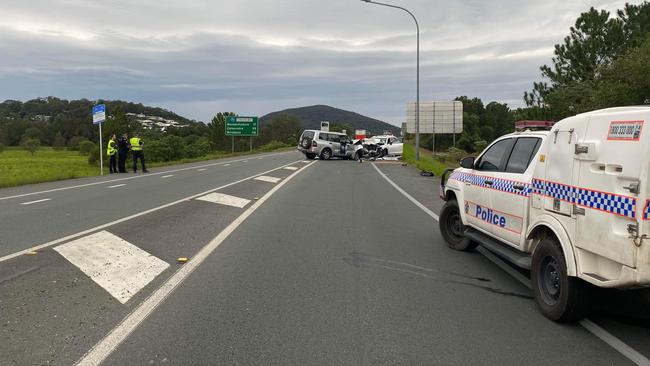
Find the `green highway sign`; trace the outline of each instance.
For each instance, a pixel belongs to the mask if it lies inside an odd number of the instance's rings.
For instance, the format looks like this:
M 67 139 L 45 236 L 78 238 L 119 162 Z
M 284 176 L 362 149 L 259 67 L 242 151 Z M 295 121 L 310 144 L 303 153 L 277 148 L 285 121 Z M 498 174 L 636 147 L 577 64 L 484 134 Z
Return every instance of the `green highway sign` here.
M 231 116 L 226 117 L 225 130 L 225 135 L 230 136 L 258 136 L 258 117 L 251 117 Z

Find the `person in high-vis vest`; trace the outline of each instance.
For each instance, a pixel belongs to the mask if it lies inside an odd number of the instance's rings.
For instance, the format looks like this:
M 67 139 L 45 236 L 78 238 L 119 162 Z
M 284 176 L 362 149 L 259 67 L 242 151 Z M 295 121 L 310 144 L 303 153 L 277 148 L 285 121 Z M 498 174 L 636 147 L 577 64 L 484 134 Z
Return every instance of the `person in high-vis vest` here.
M 108 142 L 107 147 L 107 154 L 109 158 L 109 166 L 110 174 L 117 173 L 118 173 L 117 166 L 117 162 L 116 157 L 117 153 L 116 144 L 116 136 L 117 135 L 113 134 Z
M 130 142 L 131 150 L 133 154 L 133 170 L 135 174 L 137 171 L 137 163 L 138 159 L 140 160 L 143 172 L 147 173 L 148 171 L 145 166 L 145 162 L 143 150 L 143 145 L 144 145 L 143 141 L 139 137 L 137 133 L 136 135 L 129 140 Z

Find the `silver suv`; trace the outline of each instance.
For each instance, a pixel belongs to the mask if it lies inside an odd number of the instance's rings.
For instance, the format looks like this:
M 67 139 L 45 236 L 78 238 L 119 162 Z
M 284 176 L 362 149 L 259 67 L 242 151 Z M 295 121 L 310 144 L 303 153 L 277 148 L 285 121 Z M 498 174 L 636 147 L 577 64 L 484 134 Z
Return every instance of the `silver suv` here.
M 335 132 L 328 132 L 316 130 L 304 130 L 299 141 L 298 150 L 305 154 L 308 159 L 313 159 L 317 156 L 322 160 L 328 160 L 332 157 L 339 157 L 344 159 L 348 159 L 352 157 L 354 153 L 354 147 L 351 141 L 346 134 Z

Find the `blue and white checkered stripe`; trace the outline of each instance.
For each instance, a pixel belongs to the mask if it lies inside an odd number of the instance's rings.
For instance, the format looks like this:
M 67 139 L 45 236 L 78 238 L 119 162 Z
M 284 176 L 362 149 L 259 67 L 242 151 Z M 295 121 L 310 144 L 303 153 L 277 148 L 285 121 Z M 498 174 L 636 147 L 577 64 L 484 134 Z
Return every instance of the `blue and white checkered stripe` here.
M 624 196 L 606 192 L 601 192 L 588 189 L 535 179 L 533 179 L 533 193 L 563 200 L 569 203 L 610 213 L 634 219 L 636 216 L 636 199 L 631 197 Z
M 646 201 L 643 212 L 643 220 L 650 220 L 650 200 L 646 200 Z
M 504 192 L 527 197 L 532 193 L 532 186 L 528 183 L 511 181 L 509 180 L 482 176 L 473 174 L 458 172 L 454 172 L 449 178 L 464 182 L 468 180 L 471 184 L 482 187 L 493 189 Z M 514 189 L 515 184 L 519 184 L 524 186 L 523 190 Z M 485 180 L 490 180 L 494 183 L 490 185 L 485 184 Z

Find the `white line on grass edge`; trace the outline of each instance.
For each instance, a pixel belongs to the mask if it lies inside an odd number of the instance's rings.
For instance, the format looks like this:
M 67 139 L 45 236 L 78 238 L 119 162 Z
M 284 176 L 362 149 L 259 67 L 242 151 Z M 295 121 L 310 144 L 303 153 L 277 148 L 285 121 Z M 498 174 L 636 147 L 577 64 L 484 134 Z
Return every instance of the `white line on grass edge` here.
M 147 210 L 104 224 L 64 237 L 23 250 L 1 257 L 0 258 L 0 263 L 27 253 L 45 248 L 73 239 L 105 228 L 144 215 L 172 206 L 182 202 L 202 196 L 217 190 L 219 190 L 259 176 L 267 174 L 273 171 L 281 169 L 285 167 L 296 163 L 296 161 L 283 165 L 276 168 L 235 181 L 222 186 L 218 187 L 190 196 Z
M 646 366 L 650 365 L 650 359 L 634 349 L 604 329 L 588 319 L 584 319 L 578 323 L 594 335 L 636 364 Z M 521 274 L 511 268 L 498 257 L 485 249 L 479 247 L 478 251 L 495 264 L 509 274 L 528 288 L 532 288 L 529 280 Z M 420 203 L 395 183 L 373 163 L 372 165 L 379 174 L 381 176 L 404 196 L 412 202 L 435 220 L 439 222 L 439 216 Z
M 136 308 L 119 324 L 80 359 L 75 365 L 98 365 L 102 362 L 168 297 L 174 290 L 178 286 L 234 231 L 259 207 L 284 185 L 304 169 L 300 169 L 292 174 L 283 181 L 274 187 L 245 211 L 205 246 L 186 264 L 178 270 L 163 284 Z
M 77 185 L 33 192 L 4 197 L 0 197 L 0 201 L 5 200 L 28 196 L 71 189 L 84 187 L 98 185 L 120 181 L 150 177 L 173 172 L 176 172 L 194 169 L 221 165 L 228 166 L 232 163 L 251 159 L 249 158 L 242 159 L 244 158 L 236 160 L 231 160 L 224 162 L 217 162 L 208 164 L 170 170 L 147 174 L 109 180 L 95 182 Z M 280 153 L 276 153 L 265 155 L 266 156 L 272 156 L 286 154 L 289 152 L 282 152 Z

